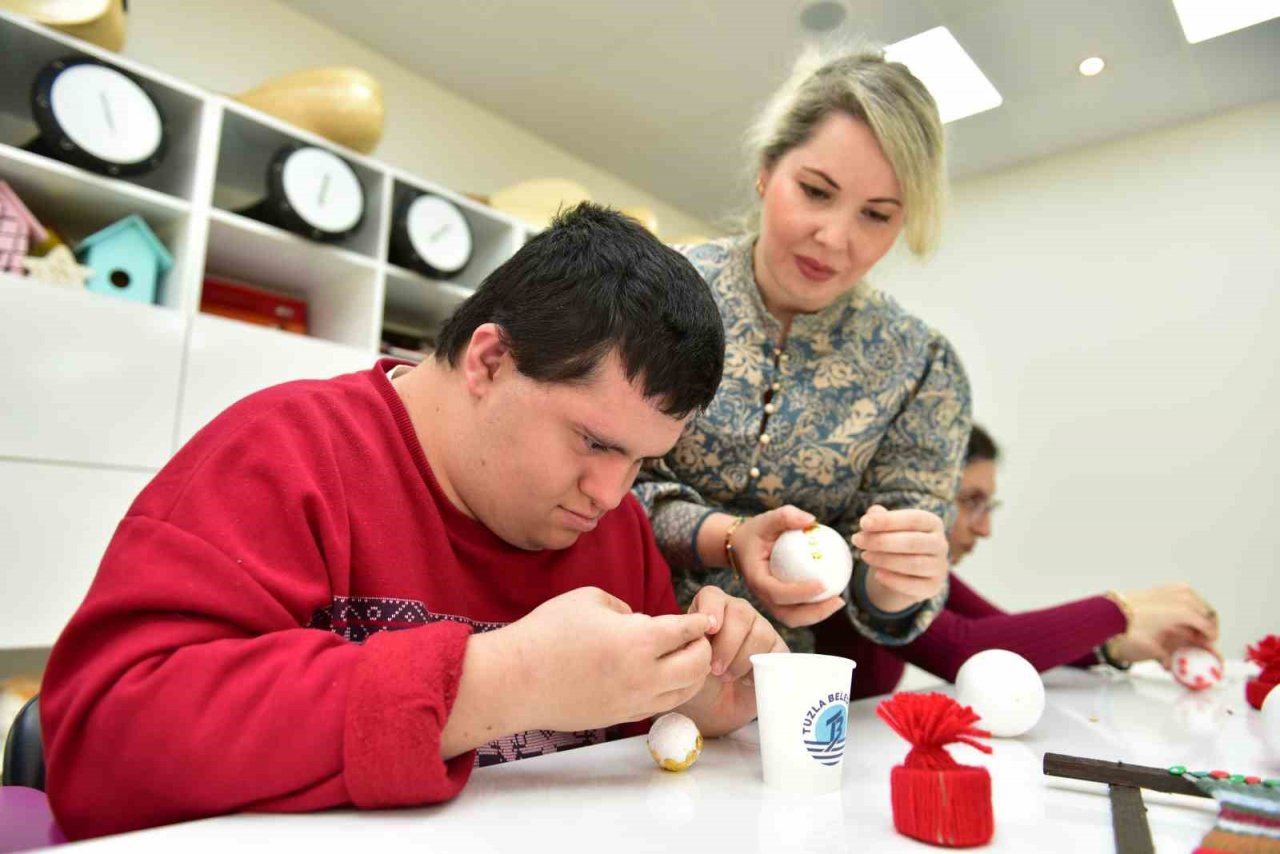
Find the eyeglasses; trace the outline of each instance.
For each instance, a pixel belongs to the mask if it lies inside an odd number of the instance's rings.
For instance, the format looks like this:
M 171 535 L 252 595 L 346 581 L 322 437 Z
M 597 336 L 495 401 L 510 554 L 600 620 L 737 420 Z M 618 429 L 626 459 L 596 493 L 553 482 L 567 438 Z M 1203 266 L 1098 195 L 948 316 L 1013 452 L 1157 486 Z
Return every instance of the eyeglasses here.
M 983 519 L 1003 505 L 1001 501 L 993 499 L 983 494 L 960 495 L 955 502 L 975 522 Z

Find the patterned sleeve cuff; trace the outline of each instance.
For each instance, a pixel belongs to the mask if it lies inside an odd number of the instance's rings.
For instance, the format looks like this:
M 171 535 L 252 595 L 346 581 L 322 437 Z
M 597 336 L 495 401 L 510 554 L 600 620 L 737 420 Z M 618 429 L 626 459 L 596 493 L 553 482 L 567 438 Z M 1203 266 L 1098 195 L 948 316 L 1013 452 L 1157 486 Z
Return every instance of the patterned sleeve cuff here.
M 851 586 L 858 606 L 872 617 L 881 622 L 892 622 L 908 620 L 924 607 L 925 602 L 918 602 L 901 611 L 893 612 L 884 611 L 878 607 L 871 601 L 867 588 L 868 573 L 865 564 L 858 563 L 860 571 L 856 573 L 855 581 Z
M 693 526 L 689 542 L 689 549 L 692 557 L 691 564 L 694 570 L 700 573 L 706 572 L 710 569 L 701 559 L 697 544 L 701 528 L 704 522 L 713 514 L 719 511 L 714 508 L 707 508 L 702 514 Z
M 673 569 L 682 569 L 700 573 L 707 572 L 709 568 L 703 565 L 698 556 L 696 547 L 698 532 L 705 518 L 717 510 L 702 504 L 678 500 L 667 500 L 657 505 L 650 515 L 650 519 L 656 541 L 664 557 Z
M 845 609 L 857 630 L 865 636 L 879 644 L 886 646 L 900 646 L 911 642 L 926 630 L 945 603 L 948 590 L 947 586 L 936 596 L 898 612 L 884 612 L 871 602 L 866 591 L 867 569 L 865 564 L 858 560 L 855 566 L 855 577 L 850 586 L 853 594 Z

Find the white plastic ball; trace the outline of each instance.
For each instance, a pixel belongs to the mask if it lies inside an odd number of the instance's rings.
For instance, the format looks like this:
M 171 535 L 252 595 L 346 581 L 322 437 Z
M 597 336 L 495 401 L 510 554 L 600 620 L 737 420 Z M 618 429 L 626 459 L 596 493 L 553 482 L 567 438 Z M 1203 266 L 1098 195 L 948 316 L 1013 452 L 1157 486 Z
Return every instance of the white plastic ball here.
M 699 756 L 703 743 L 702 737 L 695 723 L 689 718 L 677 712 L 671 712 L 661 716 L 655 720 L 648 734 L 647 741 L 649 752 L 656 764 L 667 771 L 681 771 L 691 766 Z
M 1261 713 L 1263 738 L 1275 759 L 1280 760 L 1280 688 L 1274 688 L 1267 694 L 1263 703 Z
M 958 702 L 970 706 L 982 719 L 975 725 L 999 737 L 1019 736 L 1029 730 L 1039 721 L 1045 706 L 1045 690 L 1039 674 L 1025 658 L 1008 650 L 992 649 L 973 654 L 959 669 L 955 682 Z
M 1174 652 L 1170 665 L 1172 674 L 1176 681 L 1191 690 L 1196 691 L 1204 690 L 1217 684 L 1223 679 L 1223 663 L 1220 658 L 1211 652 L 1199 647 L 1183 647 Z
M 818 602 L 843 593 L 852 575 L 853 563 L 852 553 L 844 538 L 836 530 L 824 525 L 816 524 L 804 529 L 790 530 L 780 535 L 773 547 L 770 558 L 770 572 L 776 579 L 788 582 L 804 582 L 818 579 L 824 586 L 822 592 L 811 598 L 808 602 Z

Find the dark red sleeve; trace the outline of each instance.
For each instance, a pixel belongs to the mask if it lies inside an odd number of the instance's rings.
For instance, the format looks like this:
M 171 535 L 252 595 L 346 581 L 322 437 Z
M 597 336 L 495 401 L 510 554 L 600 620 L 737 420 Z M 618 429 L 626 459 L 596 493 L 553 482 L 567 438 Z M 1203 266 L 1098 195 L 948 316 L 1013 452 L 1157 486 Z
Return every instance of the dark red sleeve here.
M 950 575 L 950 590 L 946 604 L 946 608 L 962 616 L 969 617 L 979 617 L 1002 616 L 1007 613 L 981 596 L 958 576 L 953 571 Z
M 671 571 L 657 544 L 648 518 L 639 502 L 631 496 L 627 496 L 627 500 L 640 528 L 643 546 L 645 581 L 645 604 L 644 613 L 654 616 L 680 613 L 671 578 Z
M 439 737 L 455 696 L 469 629 L 449 622 L 375 637 L 361 647 L 326 631 L 298 628 L 278 591 L 269 591 L 209 545 L 153 519 L 130 519 L 120 527 L 87 598 L 60 638 L 44 679 L 41 704 L 51 804 L 65 833 L 76 839 L 243 810 L 295 812 L 345 805 L 387 807 L 445 800 L 466 783 L 474 756 L 467 754 L 447 764 L 440 759 Z
M 987 612 L 986 616 L 967 616 L 951 608 L 950 601 L 924 634 L 909 644 L 896 648 L 896 652 L 908 662 L 952 682 L 961 664 L 977 652 L 994 648 L 1007 649 L 1025 657 L 1039 672 L 1063 665 L 1086 666 L 1093 663 L 1093 649 L 1125 628 L 1124 616 L 1112 602 L 1101 595 L 1049 608 L 1013 614 L 1002 613 L 962 585 L 969 595 L 962 594 L 961 608 Z M 956 591 L 956 581 L 952 579 L 952 597 Z

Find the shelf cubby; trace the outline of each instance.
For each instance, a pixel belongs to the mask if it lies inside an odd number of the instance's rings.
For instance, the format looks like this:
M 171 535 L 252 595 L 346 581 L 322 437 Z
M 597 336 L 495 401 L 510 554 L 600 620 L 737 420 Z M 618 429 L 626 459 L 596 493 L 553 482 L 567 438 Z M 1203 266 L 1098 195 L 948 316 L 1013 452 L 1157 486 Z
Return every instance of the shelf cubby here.
M 472 293 L 490 273 L 511 256 L 524 243 L 526 230 L 518 221 L 466 197 L 425 181 L 397 175 L 394 180 L 394 198 L 397 203 L 404 193 L 416 191 L 442 197 L 457 206 L 466 220 L 472 234 L 473 252 L 470 262 L 458 274 L 445 278 L 430 277 L 391 262 L 391 230 L 397 226 L 393 221 L 388 230 L 386 284 L 384 315 L 386 322 L 403 327 L 412 327 L 433 335 L 458 305 Z
M 298 129 L 293 128 L 231 100 L 224 99 L 213 201 L 215 208 L 232 213 L 242 212 L 267 196 L 269 167 L 278 151 L 290 144 L 314 145 L 333 152 L 350 164 L 362 186 L 365 197 L 365 211 L 360 224 L 352 234 L 334 243 L 316 244 L 323 247 L 339 247 L 374 259 L 380 256 L 379 242 L 382 236 L 386 174 L 354 153 Z
M 309 335 L 335 342 L 372 351 L 374 344 L 374 325 L 377 282 L 381 272 L 376 262 L 360 254 L 334 246 L 316 244 L 301 237 L 245 217 L 215 209 L 211 213 L 205 272 L 302 299 L 308 303 Z
M 86 57 L 106 63 L 130 75 L 142 86 L 156 103 L 164 119 L 167 145 L 164 159 L 156 169 L 141 176 L 114 178 L 99 176 L 75 166 L 67 167 L 110 182 L 146 188 L 180 199 L 191 200 L 195 185 L 193 173 L 206 102 L 199 91 L 143 69 L 120 56 L 74 39 L 50 38 L 50 32 L 15 15 L 6 15 L 0 26 L 0 142 L 19 150 L 38 136 L 38 128 L 32 112 L 32 88 L 38 74 L 49 62 L 68 57 Z M 63 165 L 61 161 L 33 153 L 36 158 Z
M 182 305 L 182 283 L 190 272 L 192 258 L 187 246 L 192 239 L 191 204 L 148 188 L 97 175 L 67 164 L 10 146 L 0 145 L 0 179 L 8 182 L 31 211 L 43 223 L 53 227 L 72 248 L 87 236 L 131 214 L 140 215 L 174 256 L 174 265 L 161 282 L 158 300 L 161 305 L 174 309 Z

